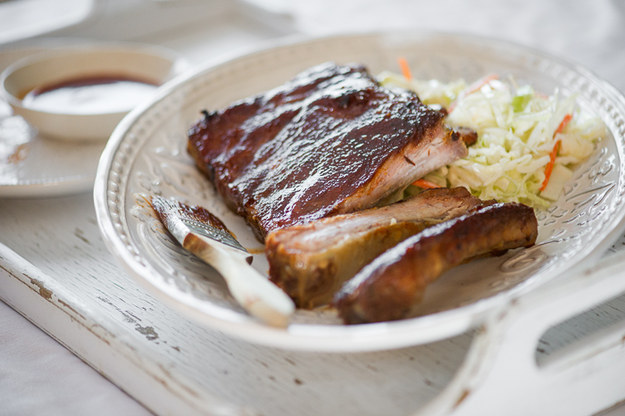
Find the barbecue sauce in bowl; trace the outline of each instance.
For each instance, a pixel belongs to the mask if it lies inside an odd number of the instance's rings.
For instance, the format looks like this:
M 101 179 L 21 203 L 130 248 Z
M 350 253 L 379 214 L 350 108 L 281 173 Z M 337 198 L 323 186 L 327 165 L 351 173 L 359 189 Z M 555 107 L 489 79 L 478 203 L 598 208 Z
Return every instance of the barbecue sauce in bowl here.
M 107 140 L 122 119 L 139 104 L 154 99 L 156 90 L 187 66 L 167 50 L 143 45 L 114 43 L 110 44 L 88 44 L 56 49 L 27 56 L 8 66 L 0 75 L 0 94 L 5 97 L 16 115 L 23 117 L 42 137 L 81 142 Z
M 31 109 L 56 113 L 77 114 L 94 114 L 127 111 L 135 107 L 143 100 L 147 98 L 154 92 L 158 85 L 152 82 L 129 77 L 110 75 L 102 75 L 100 76 L 89 76 L 71 79 L 51 85 L 36 88 L 29 91 L 22 98 L 23 105 Z

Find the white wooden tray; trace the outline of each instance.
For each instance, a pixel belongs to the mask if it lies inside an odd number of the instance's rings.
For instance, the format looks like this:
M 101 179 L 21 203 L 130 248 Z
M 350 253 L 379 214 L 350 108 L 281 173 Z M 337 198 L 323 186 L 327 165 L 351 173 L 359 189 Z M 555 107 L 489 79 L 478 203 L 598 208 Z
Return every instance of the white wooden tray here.
M 288 416 L 296 408 L 299 414 L 410 414 L 426 407 L 422 414 L 475 414 L 475 409 L 505 410 L 509 403 L 516 403 L 517 414 L 532 414 L 555 405 L 566 414 L 586 415 L 608 407 L 625 397 L 625 385 L 619 382 L 625 361 L 623 346 L 625 303 L 624 255 L 619 253 L 603 259 L 594 271 L 562 277 L 542 290 L 521 299 L 514 299 L 479 330 L 434 343 L 384 352 L 347 354 L 291 352 L 250 344 L 194 324 L 145 292 L 122 270 L 107 251 L 98 233 L 90 194 L 53 199 L 0 201 L 0 229 L 4 230 L 0 247 L 0 297 L 156 414 L 226 414 L 247 412 Z M 553 324 L 563 322 L 570 316 L 612 298 L 610 302 L 544 333 Z M 526 391 L 530 391 L 534 400 L 526 401 Z

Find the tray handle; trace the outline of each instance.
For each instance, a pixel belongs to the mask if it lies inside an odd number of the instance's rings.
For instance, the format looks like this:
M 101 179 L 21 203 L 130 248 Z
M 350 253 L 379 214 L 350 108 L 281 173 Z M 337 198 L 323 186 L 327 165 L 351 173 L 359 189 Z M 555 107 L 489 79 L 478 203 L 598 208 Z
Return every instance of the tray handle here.
M 455 416 L 474 415 L 515 415 L 542 414 L 590 415 L 619 403 L 625 398 L 625 384 L 621 376 L 625 373 L 625 320 L 586 336 L 563 348 L 554 352 L 539 364 L 536 358 L 538 342 L 548 329 L 596 306 L 625 293 L 625 252 L 605 257 L 600 263 L 573 275 L 558 278 L 559 284 L 547 286 L 509 302 L 494 311 L 477 331 L 472 344 L 460 369 L 448 386 L 433 400 L 417 412 L 414 416 L 451 415 Z

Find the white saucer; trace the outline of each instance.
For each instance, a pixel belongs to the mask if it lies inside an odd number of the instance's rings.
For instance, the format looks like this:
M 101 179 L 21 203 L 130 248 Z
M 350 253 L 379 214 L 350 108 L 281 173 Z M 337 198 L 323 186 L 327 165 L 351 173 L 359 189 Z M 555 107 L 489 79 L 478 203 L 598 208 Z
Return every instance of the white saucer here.
M 41 197 L 65 195 L 88 191 L 92 189 L 99 158 L 106 141 L 83 142 L 56 140 L 43 137 L 21 117 L 15 115 L 5 98 L 0 97 L 0 197 Z M 0 51 L 0 71 L 21 59 L 40 53 L 68 47 L 68 43 L 51 46 L 47 44 L 28 48 Z M 179 60 L 182 64 L 177 66 L 177 72 L 183 71 L 185 65 Z

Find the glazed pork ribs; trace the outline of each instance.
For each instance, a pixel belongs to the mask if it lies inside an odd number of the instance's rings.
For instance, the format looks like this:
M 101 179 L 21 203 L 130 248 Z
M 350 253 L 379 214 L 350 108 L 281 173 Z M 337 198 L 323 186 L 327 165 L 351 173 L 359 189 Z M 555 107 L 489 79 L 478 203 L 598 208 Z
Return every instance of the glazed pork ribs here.
M 404 240 L 392 248 L 386 251 L 360 270 L 353 278 L 346 282 L 335 296 L 334 303 L 345 323 L 352 324 L 394 320 L 410 317 L 412 308 L 420 301 L 427 286 L 446 271 L 478 256 L 493 254 L 500 254 L 510 249 L 530 246 L 535 243 L 537 236 L 537 221 L 533 208 L 517 203 L 495 203 L 471 210 L 464 215 L 435 225 Z
M 283 85 L 261 94 L 236 102 L 221 111 L 207 112 L 188 132 L 188 151 L 198 166 L 212 182 L 229 207 L 245 218 L 261 241 L 273 230 L 304 223 L 331 215 L 346 213 L 369 208 L 429 172 L 466 155 L 467 149 L 462 134 L 448 129 L 443 125 L 444 113 L 430 108 L 421 103 L 416 94 L 409 91 L 382 87 L 362 66 L 325 63 L 304 71 Z
M 360 269 L 386 250 L 403 240 L 435 224 L 463 215 L 469 210 L 492 202 L 484 202 L 473 196 L 464 188 L 427 190 L 407 200 L 386 206 L 352 213 L 333 216 L 271 232 L 266 238 L 266 253 L 270 268 L 269 273 L 271 280 L 279 286 L 302 308 L 311 308 L 331 303 L 333 297 L 344 282 L 354 276 Z

